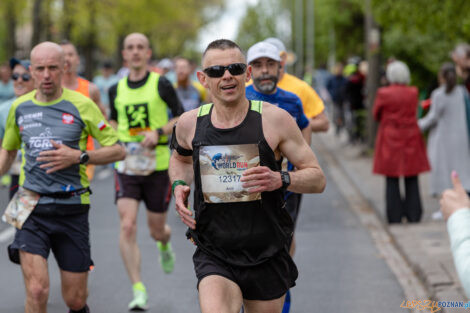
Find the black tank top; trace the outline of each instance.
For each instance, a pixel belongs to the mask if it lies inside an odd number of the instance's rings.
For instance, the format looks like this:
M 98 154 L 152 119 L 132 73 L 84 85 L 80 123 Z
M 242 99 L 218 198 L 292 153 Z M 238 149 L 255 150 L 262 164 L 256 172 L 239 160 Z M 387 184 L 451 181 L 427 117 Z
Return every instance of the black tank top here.
M 293 233 L 293 223 L 285 208 L 282 189 L 269 192 L 262 192 L 260 200 L 241 202 L 211 203 L 205 202 L 202 188 L 200 164 L 200 149 L 209 146 L 224 146 L 233 145 L 256 144 L 259 151 L 259 161 L 261 166 L 266 166 L 275 171 L 280 169 L 280 162 L 276 160 L 274 153 L 265 139 L 262 127 L 262 101 L 251 101 L 249 110 L 244 120 L 238 126 L 227 129 L 219 129 L 214 127 L 211 122 L 212 104 L 201 106 L 198 114 L 195 135 L 192 142 L 195 179 L 194 205 L 196 222 L 196 230 L 188 230 L 188 237 L 192 237 L 199 248 L 208 253 L 230 264 L 238 266 L 250 266 L 260 264 L 267 260 L 282 249 L 285 249 Z

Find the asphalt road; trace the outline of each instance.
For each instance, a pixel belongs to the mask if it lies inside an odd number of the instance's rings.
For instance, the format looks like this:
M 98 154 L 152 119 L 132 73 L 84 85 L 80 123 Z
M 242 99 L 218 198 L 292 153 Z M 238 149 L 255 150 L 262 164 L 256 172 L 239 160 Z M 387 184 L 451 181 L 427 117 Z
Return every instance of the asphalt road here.
M 361 225 L 357 217 L 348 209 L 346 201 L 329 175 L 328 166 L 319 155 L 321 164 L 327 176 L 328 186 L 322 195 L 304 195 L 297 230 L 297 251 L 295 259 L 299 269 L 299 277 L 296 287 L 292 289 L 292 313 L 328 312 L 337 313 L 349 312 L 376 313 L 401 312 L 400 304 L 404 299 L 403 291 L 384 260 L 380 256 L 367 231 Z M 89 278 L 89 304 L 92 312 L 127 312 L 127 305 L 131 298 L 131 287 L 119 254 L 118 241 L 119 223 L 116 209 L 114 205 L 113 178 L 100 179 L 93 181 L 92 209 L 90 213 L 92 254 L 96 266 Z M 199 312 L 195 277 L 191 257 L 195 247 L 184 237 L 185 228 L 176 215 L 172 204 L 167 218 L 173 230 L 172 244 L 176 254 L 175 271 L 168 276 L 159 268 L 157 247 L 148 234 L 143 206 L 139 212 L 138 231 L 138 241 L 141 248 L 143 279 L 149 294 L 149 312 L 175 313 L 180 312 Z M 0 313 L 23 313 L 24 289 L 20 268 L 8 261 L 6 250 L 9 238 L 2 237 L 6 229 L 3 224 L 0 228 Z M 60 284 L 56 261 L 51 254 L 49 261 L 51 283 L 48 312 L 52 313 L 67 312 L 60 293 Z M 6 202 L 6 189 L 1 189 L 0 194 L 0 205 Z

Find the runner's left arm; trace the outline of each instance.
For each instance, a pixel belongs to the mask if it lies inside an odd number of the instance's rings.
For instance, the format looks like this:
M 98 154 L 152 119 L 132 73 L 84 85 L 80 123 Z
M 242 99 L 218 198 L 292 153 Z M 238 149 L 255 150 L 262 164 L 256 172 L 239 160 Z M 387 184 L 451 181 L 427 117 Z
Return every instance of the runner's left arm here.
M 287 190 L 298 193 L 322 193 L 326 184 L 326 179 L 314 153 L 310 147 L 305 141 L 298 127 L 290 114 L 283 110 L 271 105 L 269 114 L 263 107 L 263 114 L 268 122 L 266 122 L 268 126 L 276 125 L 276 127 L 269 128 L 264 134 L 269 134 L 274 138 L 279 138 L 278 147 L 282 155 L 286 157 L 295 167 L 297 170 L 289 173 L 291 183 Z M 241 180 L 244 188 L 249 188 L 249 193 L 271 191 L 281 188 L 282 182 L 280 173 L 272 170 L 265 166 L 258 166 L 249 169 L 244 172 Z
M 85 132 L 89 135 L 98 140 L 101 147 L 93 151 L 87 151 L 89 158 L 88 163 L 97 165 L 110 163 L 125 159 L 125 150 L 118 142 L 118 137 L 116 132 L 109 124 L 101 113 L 96 105 L 90 100 L 86 105 L 76 107 L 85 123 Z M 45 162 L 39 167 L 47 169 L 46 173 L 52 173 L 79 163 L 79 159 L 82 152 L 80 149 L 75 149 L 51 140 L 54 149 L 40 152 L 39 156 L 37 159 L 38 162 Z M 80 148 L 84 150 L 85 146 Z

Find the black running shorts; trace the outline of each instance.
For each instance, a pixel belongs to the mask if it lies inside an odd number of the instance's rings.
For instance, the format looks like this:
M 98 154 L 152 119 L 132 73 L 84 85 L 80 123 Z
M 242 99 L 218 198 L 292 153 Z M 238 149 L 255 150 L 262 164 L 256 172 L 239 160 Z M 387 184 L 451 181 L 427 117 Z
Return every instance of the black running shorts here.
M 242 291 L 243 298 L 247 300 L 271 300 L 279 298 L 285 294 L 290 288 L 295 286 L 295 281 L 298 276 L 297 267 L 288 253 L 286 249 L 279 252 L 267 261 L 259 265 L 248 267 L 243 267 L 233 266 L 222 261 L 204 252 L 198 248 L 195 252 L 193 256 L 194 267 L 198 281 L 197 287 L 199 288 L 199 283 L 206 277 L 212 275 L 218 275 L 226 278 L 236 283 Z
M 24 224 L 21 230 L 17 230 L 14 241 L 8 248 L 9 256 L 11 261 L 18 264 L 20 263 L 19 250 L 34 254 L 40 255 L 47 260 L 51 249 L 53 253 L 60 269 L 72 272 L 87 272 L 93 264 L 91 259 L 89 233 L 88 212 L 79 214 L 63 216 L 42 216 L 31 214 Z
M 163 213 L 167 211 L 169 202 L 169 194 L 171 191 L 168 171 L 157 171 L 147 176 L 133 176 L 124 174 L 116 173 L 115 178 L 116 186 L 116 201 L 121 198 L 131 198 L 140 201 L 141 199 L 145 203 L 147 210 L 157 213 Z

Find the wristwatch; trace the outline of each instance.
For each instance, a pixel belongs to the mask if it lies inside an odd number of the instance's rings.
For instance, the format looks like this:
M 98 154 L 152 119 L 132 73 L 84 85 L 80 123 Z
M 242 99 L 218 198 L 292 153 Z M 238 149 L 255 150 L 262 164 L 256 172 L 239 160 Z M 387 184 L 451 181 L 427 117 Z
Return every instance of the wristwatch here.
M 282 188 L 287 189 L 287 188 L 291 183 L 289 172 L 285 171 L 280 171 L 281 178 L 282 184 Z
M 82 152 L 79 158 L 79 164 L 87 164 L 89 160 L 89 156 L 87 152 L 83 150 L 80 152 Z
M 162 128 L 157 128 L 156 131 L 159 136 L 165 135 L 164 134 L 164 132 Z

